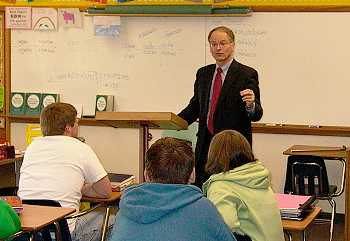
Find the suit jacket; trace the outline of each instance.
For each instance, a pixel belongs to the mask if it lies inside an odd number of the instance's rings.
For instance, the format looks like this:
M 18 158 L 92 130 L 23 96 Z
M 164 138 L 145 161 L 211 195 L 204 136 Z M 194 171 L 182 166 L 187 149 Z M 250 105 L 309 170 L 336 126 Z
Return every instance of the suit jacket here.
M 227 129 L 236 130 L 246 137 L 250 144 L 252 143 L 251 121 L 257 121 L 261 119 L 263 111 L 260 101 L 260 94 L 258 78 L 258 74 L 256 70 L 250 67 L 233 60 L 228 70 L 223 84 L 214 115 L 214 134 Z M 194 94 L 186 108 L 181 111 L 178 115 L 184 119 L 190 124 L 199 119 L 196 150 L 196 167 L 198 172 L 198 165 L 204 168 L 209 145 L 212 135 L 208 135 L 207 126 L 207 119 L 211 86 L 216 65 L 212 64 L 198 69 L 196 76 L 196 80 L 194 86 Z M 245 105 L 240 95 L 240 91 L 246 89 L 250 89 L 254 91 L 255 95 L 255 110 L 253 114 L 249 114 L 246 110 Z

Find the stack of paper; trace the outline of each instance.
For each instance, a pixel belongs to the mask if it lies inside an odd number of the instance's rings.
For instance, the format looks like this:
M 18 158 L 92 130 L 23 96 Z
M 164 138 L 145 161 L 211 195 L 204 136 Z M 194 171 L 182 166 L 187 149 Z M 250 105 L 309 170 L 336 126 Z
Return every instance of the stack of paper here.
M 281 214 L 282 219 L 294 219 L 301 220 L 303 217 L 306 211 L 314 201 L 316 197 L 312 196 L 305 196 L 299 195 L 285 194 L 275 193 L 276 197 Z
M 135 183 L 135 176 L 127 174 L 120 174 L 112 173 L 108 173 L 108 176 L 111 182 L 113 192 L 114 191 L 122 191 L 127 187 Z

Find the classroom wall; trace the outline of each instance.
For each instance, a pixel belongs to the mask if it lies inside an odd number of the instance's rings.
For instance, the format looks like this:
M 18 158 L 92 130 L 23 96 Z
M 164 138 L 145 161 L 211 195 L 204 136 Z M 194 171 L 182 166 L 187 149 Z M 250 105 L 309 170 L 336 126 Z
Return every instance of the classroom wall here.
M 236 35 L 236 60 L 258 69 L 263 104 L 265 110 L 262 122 L 301 124 L 350 126 L 350 115 L 344 115 L 343 106 L 348 100 L 348 77 L 346 73 L 350 56 L 350 31 L 346 24 L 350 21 L 350 12 L 324 12 L 260 13 L 245 17 L 121 17 L 121 34 L 115 38 L 94 36 L 93 17 L 84 17 L 84 28 L 60 28 L 58 32 L 49 32 L 25 30 L 12 30 L 11 43 L 11 91 L 46 92 L 56 92 L 61 94 L 61 100 L 83 104 L 83 114 L 94 114 L 95 94 L 109 94 L 115 96 L 116 111 L 180 111 L 191 95 L 196 68 L 214 62 L 208 49 L 207 34 L 214 26 L 223 25 L 231 27 Z M 79 93 L 84 89 L 84 95 Z
M 107 171 L 122 173 L 133 173 L 138 179 L 138 130 L 132 129 L 117 129 L 109 127 L 98 127 L 80 126 L 80 135 L 86 137 L 86 143 L 90 145 L 97 154 Z M 276 192 L 283 192 L 285 178 L 287 158 L 282 151 L 295 144 L 334 146 L 350 145 L 350 137 L 336 137 L 314 136 L 292 135 L 264 134 L 256 133 L 253 136 L 253 148 L 255 156 L 264 163 L 265 166 L 270 170 L 272 177 L 272 183 L 273 187 Z M 23 150 L 25 149 L 25 139 L 23 135 L 26 124 L 16 123 L 11 124 L 12 132 L 11 138 L 16 147 Z M 340 184 L 340 164 L 333 160 L 326 161 L 328 174 L 330 183 Z M 344 194 L 337 198 L 337 210 L 344 214 L 345 207 Z M 160 137 L 162 131 L 156 130 L 151 130 L 153 137 L 153 141 Z M 323 209 L 330 211 L 328 203 L 321 203 Z
M 233 28 L 236 34 L 236 59 L 259 70 L 262 104 L 264 108 L 263 122 L 297 124 L 339 125 L 350 126 L 350 116 L 346 108 L 350 84 L 346 73 L 350 56 L 350 31 L 346 24 L 350 21 L 350 13 L 253 13 L 252 17 L 192 18 L 122 18 L 122 33 L 118 39 L 104 39 L 93 36 L 91 17 L 85 17 L 85 29 L 72 29 L 49 33 L 26 31 L 12 31 L 12 91 L 45 92 L 56 91 L 62 95 L 62 100 L 70 102 L 82 102 L 93 109 L 94 94 L 114 94 L 118 111 L 169 111 L 177 113 L 186 105 L 193 92 L 193 84 L 197 67 L 213 62 L 208 49 L 206 35 L 211 28 L 218 25 L 227 25 Z M 105 167 L 109 171 L 133 173 L 138 176 L 138 130 L 82 126 L 81 134 L 97 153 Z M 282 155 L 282 151 L 295 144 L 304 144 L 333 146 L 350 145 L 350 137 L 331 137 L 292 135 L 254 134 L 253 147 L 255 155 L 271 170 L 274 191 L 282 191 L 286 166 L 286 157 Z M 14 123 L 11 126 L 11 139 L 17 148 L 25 149 L 24 124 Z M 332 162 L 327 162 L 330 181 L 338 181 L 340 172 L 337 165 Z M 344 213 L 344 194 L 338 201 L 338 210 Z M 161 131 L 151 130 L 155 140 L 160 136 Z

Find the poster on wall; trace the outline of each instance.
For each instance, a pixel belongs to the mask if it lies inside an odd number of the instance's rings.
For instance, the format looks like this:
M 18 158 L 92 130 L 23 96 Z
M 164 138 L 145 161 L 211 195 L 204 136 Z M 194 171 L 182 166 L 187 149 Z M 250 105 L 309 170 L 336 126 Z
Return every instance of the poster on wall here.
M 5 15 L 6 13 L 5 21 L 5 26 L 6 28 L 17 29 L 31 29 L 31 22 L 32 18 L 31 13 L 31 7 L 5 7 Z
M 46 31 L 56 31 L 57 29 L 57 21 L 58 23 L 57 14 L 57 10 L 53 8 L 33 8 L 32 11 L 32 20 L 33 30 Z
M 71 28 L 73 27 L 78 28 L 82 28 L 83 24 L 82 23 L 82 15 L 79 9 L 77 8 L 60 8 L 62 9 L 58 9 L 58 19 L 59 25 L 60 27 Z

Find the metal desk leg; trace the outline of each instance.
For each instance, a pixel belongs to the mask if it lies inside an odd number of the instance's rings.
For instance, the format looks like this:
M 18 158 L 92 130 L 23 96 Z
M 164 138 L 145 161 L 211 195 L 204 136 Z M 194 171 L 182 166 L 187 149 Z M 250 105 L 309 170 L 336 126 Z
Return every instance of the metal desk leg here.
M 302 239 L 303 241 L 307 241 L 306 234 L 306 230 L 307 229 L 303 230 L 302 235 Z
M 30 236 L 29 241 L 35 241 L 35 232 L 31 232 Z
M 56 237 L 56 241 L 62 241 L 62 236 L 61 229 L 59 223 L 60 222 L 54 222 L 55 228 L 56 229 L 55 232 Z
M 112 206 L 108 205 L 106 207 L 106 212 L 103 222 L 102 230 L 101 235 L 101 241 L 105 241 L 106 240 L 106 236 L 108 227 L 108 223 L 111 209 L 111 207 Z
M 284 232 L 287 236 L 289 241 L 292 241 L 292 234 L 288 231 L 284 231 Z

